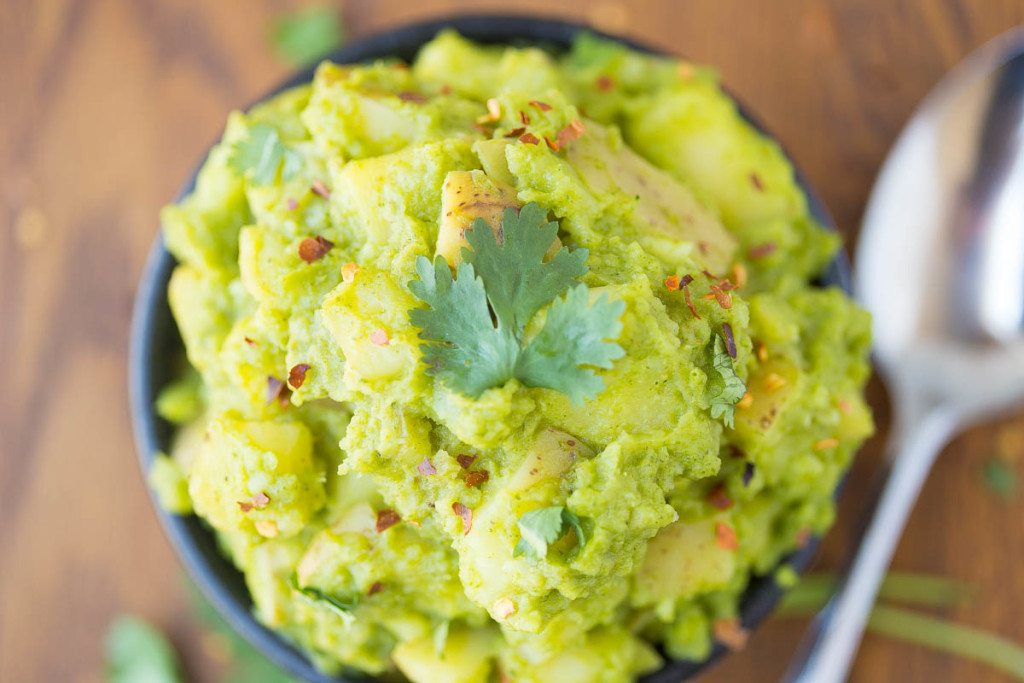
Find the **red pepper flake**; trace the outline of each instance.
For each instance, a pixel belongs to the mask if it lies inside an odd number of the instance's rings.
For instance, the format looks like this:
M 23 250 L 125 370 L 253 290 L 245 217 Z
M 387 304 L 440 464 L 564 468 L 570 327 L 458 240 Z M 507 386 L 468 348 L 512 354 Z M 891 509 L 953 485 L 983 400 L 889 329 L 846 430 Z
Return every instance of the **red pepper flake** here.
M 277 401 L 282 406 L 287 406 L 290 401 L 291 391 L 283 381 L 273 376 L 267 376 L 267 404 Z
M 447 84 L 443 84 L 440 88 L 440 95 L 450 95 L 452 92 L 452 87 Z
M 311 191 L 325 199 L 329 199 L 331 193 L 329 189 L 324 182 L 320 180 L 317 180 L 312 183 L 310 187 Z
M 252 497 L 249 501 L 238 501 L 238 505 L 243 513 L 247 513 L 253 509 L 264 509 L 271 501 L 270 497 L 264 492 L 260 492 Z
M 418 93 L 407 91 L 398 92 L 398 98 L 403 101 L 419 103 L 424 103 L 428 101 L 428 99 L 425 95 Z
M 348 262 L 342 266 L 341 272 L 343 281 L 347 283 L 353 282 L 360 268 L 355 262 Z
M 452 504 L 452 511 L 461 518 L 462 522 L 463 534 L 467 536 L 472 527 L 472 523 L 473 515 L 472 510 L 467 507 L 460 502 L 457 501 Z
M 744 287 L 748 280 L 748 273 L 746 267 L 740 263 L 733 264 L 732 272 L 733 280 L 736 289 Z
M 548 147 L 554 151 L 557 152 L 561 149 L 558 143 L 547 136 L 544 136 L 544 140 Z
M 686 287 L 694 281 L 693 275 L 687 274 L 681 278 L 680 283 L 679 282 L 680 287 Z
M 794 539 L 797 548 L 801 549 L 806 547 L 810 541 L 812 536 L 811 532 L 809 528 L 804 527 L 798 530 Z
M 581 137 L 585 130 L 583 123 L 578 119 L 573 119 L 569 124 L 556 133 L 556 140 L 560 146 L 565 146 L 570 142 Z
M 466 485 L 472 488 L 477 487 L 481 485 L 489 480 L 489 472 L 486 470 L 476 470 L 468 473 L 465 478 Z
M 522 135 L 527 130 L 523 127 L 519 127 L 511 130 L 506 133 L 503 137 L 510 138 L 516 138 Z
M 750 175 L 750 180 L 755 189 L 759 192 L 764 192 L 764 185 L 762 180 L 756 172 L 752 172 Z
M 737 351 L 733 331 L 731 325 L 727 322 L 722 324 L 724 340 L 726 345 L 726 349 L 730 357 L 734 359 L 737 357 Z
M 697 242 L 698 249 L 702 255 L 707 255 L 710 249 L 708 243 L 702 240 Z
M 543 112 L 549 111 L 552 109 L 551 105 L 545 102 L 536 100 L 532 100 L 528 102 L 528 105 L 536 108 Z
M 304 238 L 298 248 L 298 253 L 301 259 L 307 263 L 312 263 L 321 259 L 333 248 L 334 244 L 321 236 Z
M 307 373 L 311 366 L 302 362 L 292 367 L 289 372 L 288 384 L 293 388 L 296 389 L 300 388 L 304 383 Z
M 756 471 L 754 463 L 747 461 L 744 466 L 744 470 L 742 476 L 742 481 L 745 487 L 749 485 Z
M 707 501 L 714 507 L 720 510 L 726 510 L 730 508 L 734 505 L 734 501 L 729 496 L 724 485 L 720 483 L 711 490 L 707 497 Z
M 257 346 L 259 344 L 255 340 L 250 337 L 246 336 L 245 338 L 244 336 L 244 341 L 248 346 L 253 347 Z
M 751 247 L 748 252 L 751 258 L 756 259 L 764 258 L 769 256 L 775 252 L 778 246 L 773 242 L 765 242 Z
M 742 650 L 746 645 L 749 638 L 749 632 L 743 628 L 737 618 L 730 618 L 728 619 L 718 619 L 714 621 L 713 628 L 715 639 L 731 650 L 735 651 Z
M 759 362 L 763 363 L 768 360 L 768 352 L 767 347 L 762 343 L 758 343 L 756 350 L 756 354 Z
M 680 283 L 681 281 L 679 275 L 670 275 L 665 279 L 664 284 L 666 288 L 670 291 L 678 291 L 680 288 Z
M 527 144 L 535 145 L 539 143 L 539 139 L 535 135 L 531 133 L 526 133 L 519 138 L 520 142 Z
M 391 509 L 383 509 L 378 511 L 377 510 L 375 529 L 379 534 L 383 532 L 400 522 L 401 519 L 397 512 Z
M 839 443 L 838 439 L 834 438 L 825 438 L 827 439 L 822 439 L 816 442 L 813 447 L 815 451 L 829 450 L 838 447 Z
M 460 454 L 456 456 L 456 460 L 463 469 L 467 469 L 476 461 L 477 457 L 473 455 L 467 454 Z
M 371 343 L 372 343 L 378 346 L 388 346 L 390 342 L 387 332 L 382 329 L 378 328 L 371 331 L 369 336 Z
M 430 462 L 429 458 L 425 458 L 417 467 L 417 469 L 422 475 L 428 476 L 435 475 L 437 472 L 436 468 Z
M 701 319 L 701 317 L 696 309 L 692 299 L 691 293 L 688 286 L 691 281 L 692 283 L 692 277 L 688 275 L 684 277 L 691 279 L 685 284 L 680 283 L 684 294 L 684 300 L 692 315 L 697 319 Z
M 374 582 L 370 587 L 367 592 L 367 596 L 372 596 L 384 590 L 384 585 L 380 582 Z
M 724 522 L 717 522 L 715 527 L 716 541 L 721 548 L 732 551 L 738 550 L 739 546 L 738 539 L 734 528 L 730 525 Z
M 850 402 L 844 399 L 840 399 L 837 404 L 839 409 L 841 413 L 845 415 L 849 415 L 852 411 L 852 406 Z
M 518 116 L 521 123 L 525 126 L 530 124 L 530 118 L 527 113 L 523 111 L 519 111 Z
M 286 205 L 289 211 L 295 211 L 298 207 L 298 202 L 296 199 L 289 197 L 286 201 Z
M 611 90 L 616 86 L 614 81 L 609 75 L 600 75 L 595 82 L 595 86 L 599 91 L 606 92 Z
M 705 297 L 708 298 L 714 298 L 722 309 L 730 309 L 732 305 L 732 297 L 727 291 L 717 284 L 710 285 L 711 293 Z

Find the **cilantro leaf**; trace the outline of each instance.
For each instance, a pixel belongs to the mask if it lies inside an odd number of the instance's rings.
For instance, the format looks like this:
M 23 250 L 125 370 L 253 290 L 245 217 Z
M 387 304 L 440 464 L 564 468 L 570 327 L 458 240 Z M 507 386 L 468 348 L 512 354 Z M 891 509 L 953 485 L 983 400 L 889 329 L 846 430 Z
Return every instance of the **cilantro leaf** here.
M 604 388 L 603 380 L 584 365 L 608 369 L 612 367 L 612 361 L 625 355 L 622 347 L 604 339 L 617 338 L 623 328 L 620 319 L 625 307 L 623 301 L 610 301 L 604 294 L 588 307 L 589 291 L 585 285 L 577 285 L 562 299 L 556 300 L 549 309 L 542 329 L 525 348 L 517 364 L 515 376 L 527 386 L 543 387 L 566 393 L 574 403 L 581 404 L 586 397 L 596 395 Z
M 138 618 L 129 616 L 120 616 L 111 626 L 106 638 L 106 667 L 107 679 L 113 683 L 131 683 L 139 681 L 146 681 L 154 683 L 180 683 L 182 679 L 178 656 L 163 634 L 146 622 Z
M 340 15 L 335 9 L 327 6 L 312 6 L 280 17 L 275 24 L 271 37 L 274 50 L 282 60 L 294 66 L 303 66 L 311 63 L 340 47 L 344 41 L 344 32 Z
M 570 528 L 574 530 L 577 538 L 577 550 L 583 550 L 586 540 L 579 518 L 573 513 L 562 506 L 554 506 L 536 509 L 526 512 L 516 521 L 522 537 L 514 549 L 514 557 L 524 555 L 534 558 L 544 558 L 547 554 L 548 546 L 564 536 Z
M 505 208 L 501 226 L 502 244 L 498 244 L 498 239 L 486 222 L 478 218 L 466 233 L 466 239 L 473 251 L 463 250 L 463 259 L 471 261 L 487 286 L 488 298 L 500 325 L 512 330 L 517 339 L 521 339 L 527 323 L 539 309 L 562 294 L 587 271 L 587 249 L 578 249 L 572 252 L 562 247 L 549 262 L 544 262 L 543 257 L 556 238 L 558 227 L 555 222 L 546 222 L 546 211 L 534 203 L 529 203 L 517 214 L 513 209 Z
M 229 158 L 229 165 L 241 175 L 247 175 L 255 184 L 262 185 L 273 184 L 276 180 L 280 168 L 282 180 L 287 180 L 297 174 L 301 166 L 301 156 L 296 152 L 287 148 L 282 141 L 276 128 L 266 124 L 256 124 L 249 129 L 247 138 L 234 143 Z
M 429 305 L 430 309 L 414 309 L 409 312 L 411 322 L 421 329 L 420 338 L 438 343 L 422 345 L 423 358 L 429 367 L 428 374 L 435 375 L 452 388 L 470 397 L 477 398 L 487 389 L 502 384 L 512 376 L 518 351 L 516 341 L 507 329 L 495 327 L 491 319 L 483 283 L 476 275 L 472 264 L 463 261 L 459 266 L 457 279 L 453 280 L 449 267 L 442 257 L 437 257 L 432 265 L 425 257 L 419 256 L 416 265 L 420 280 L 410 283 L 411 293 Z
M 429 366 L 428 372 L 459 392 L 476 399 L 486 390 L 516 378 L 527 386 L 547 388 L 565 393 L 577 404 L 598 394 L 605 384 L 588 366 L 610 369 L 612 361 L 625 354 L 620 345 L 610 341 L 619 335 L 624 304 L 601 297 L 591 305 L 588 287 L 572 284 L 586 272 L 587 251 L 562 249 L 549 261 L 542 260 L 557 235 L 557 224 L 545 221 L 545 210 L 531 202 L 519 211 L 505 210 L 499 238 L 484 221 L 477 221 L 465 235 L 472 249 L 465 249 L 455 280 L 446 261 L 438 256 L 433 263 L 421 255 L 415 264 L 420 279 L 410 283 L 410 291 L 428 307 L 410 310 L 410 321 L 419 328 L 424 362 Z M 550 303 L 543 326 L 533 340 L 525 341 L 524 332 L 531 318 Z
M 312 603 L 323 605 L 348 622 L 353 618 L 351 613 L 355 610 L 359 603 L 358 597 L 342 598 L 311 586 L 300 586 L 296 576 L 292 575 L 289 580 L 289 586 Z
M 721 336 L 716 335 L 713 350 L 713 366 L 721 378 L 721 385 L 717 392 L 711 397 L 710 405 L 712 418 L 717 419 L 722 418 L 729 428 L 734 428 L 734 406 L 742 398 L 746 391 L 746 387 L 744 383 L 736 373 L 733 362 L 725 347 L 725 343 Z

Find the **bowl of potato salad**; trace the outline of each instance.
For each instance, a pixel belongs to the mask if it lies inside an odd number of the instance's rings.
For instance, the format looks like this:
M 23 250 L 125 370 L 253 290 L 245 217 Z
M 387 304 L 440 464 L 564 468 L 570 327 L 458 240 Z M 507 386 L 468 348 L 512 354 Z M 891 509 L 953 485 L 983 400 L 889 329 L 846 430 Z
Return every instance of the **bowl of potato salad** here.
M 134 417 L 141 460 L 163 524 L 193 578 L 235 628 L 287 671 L 308 681 L 401 680 L 424 683 L 679 681 L 743 641 L 780 595 L 779 579 L 800 570 L 834 517 L 834 493 L 857 449 L 873 428 L 862 390 L 869 375 L 869 320 L 847 295 L 847 269 L 828 216 L 778 144 L 745 114 L 708 68 L 568 23 L 520 17 L 464 17 L 401 28 L 350 45 L 250 108 L 230 113 L 223 133 L 177 201 L 161 212 L 162 230 L 138 294 L 130 362 Z

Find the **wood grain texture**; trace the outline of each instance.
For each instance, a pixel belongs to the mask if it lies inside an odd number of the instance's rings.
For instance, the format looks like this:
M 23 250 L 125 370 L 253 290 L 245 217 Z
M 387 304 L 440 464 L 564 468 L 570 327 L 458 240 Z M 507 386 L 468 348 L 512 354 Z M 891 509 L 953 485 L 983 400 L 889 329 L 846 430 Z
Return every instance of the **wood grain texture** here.
M 268 52 L 265 37 L 273 17 L 299 3 L 264 0 L 41 0 L 0 2 L 0 374 L 8 384 L 0 396 L 0 681 L 99 681 L 102 636 L 112 614 L 135 611 L 167 628 L 184 652 L 194 681 L 216 680 L 218 667 L 187 606 L 180 570 L 159 528 L 135 465 L 125 391 L 127 332 L 134 286 L 156 228 L 156 214 L 220 131 L 227 112 L 252 100 L 288 73 Z M 562 4 L 558 11 L 718 67 L 725 83 L 756 111 L 790 151 L 833 211 L 848 244 L 852 244 L 870 186 L 886 151 L 916 104 L 949 67 L 977 45 L 1024 20 L 1021 0 L 894 0 L 882 4 L 853 0 L 791 0 L 755 3 L 744 0 L 608 0 Z M 1001 503 L 983 489 L 978 471 L 994 449 L 1019 455 L 1024 421 L 1019 417 L 976 428 L 948 447 L 917 506 L 895 560 L 898 569 L 944 573 L 979 585 L 980 599 L 950 616 L 1024 642 L 1024 573 L 1017 564 L 1024 555 L 1024 503 Z M 858 659 L 853 681 L 1009 681 L 981 666 L 869 636 Z M 776 619 L 757 632 L 746 651 L 730 657 L 701 679 L 705 683 L 778 680 L 803 623 Z M 454 12 L 511 10 L 511 0 L 352 0 L 344 7 L 349 28 L 356 36 L 407 21 Z M 844 496 L 840 522 L 821 553 L 820 566 L 834 566 L 842 555 L 880 451 L 881 436 L 864 449 Z M 515 2 L 519 11 L 551 12 L 551 0 Z M 876 385 L 873 390 L 882 424 L 887 413 L 884 392 Z

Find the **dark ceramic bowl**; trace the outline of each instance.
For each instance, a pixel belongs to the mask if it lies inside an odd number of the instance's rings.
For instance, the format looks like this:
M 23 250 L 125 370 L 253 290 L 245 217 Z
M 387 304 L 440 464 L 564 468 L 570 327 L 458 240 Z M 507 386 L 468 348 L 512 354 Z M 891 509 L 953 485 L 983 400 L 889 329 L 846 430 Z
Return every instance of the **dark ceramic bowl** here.
M 183 346 L 167 303 L 167 286 L 175 262 L 158 236 L 150 254 L 136 297 L 131 335 L 129 370 L 132 417 L 140 464 L 145 473 L 157 450 L 167 450 L 173 429 L 154 412 L 156 394 L 175 374 Z M 252 614 L 252 601 L 242 576 L 219 551 L 212 531 L 195 516 L 174 516 L 155 506 L 161 523 L 192 578 L 216 609 L 245 639 L 287 672 L 310 683 L 335 683 L 368 679 L 359 676 L 329 677 L 315 669 L 306 656 L 274 632 L 259 624 Z M 586 30 L 605 35 L 581 25 L 536 17 L 487 15 L 454 17 L 406 26 L 349 43 L 328 58 L 340 63 L 366 61 L 384 57 L 398 57 L 411 62 L 419 48 L 443 28 L 452 27 L 474 41 L 496 44 L 536 44 L 564 50 L 579 32 Z M 741 620 L 744 627 L 753 628 L 771 612 L 782 593 L 770 576 L 753 578 L 741 601 Z M 659 671 L 644 678 L 644 683 L 677 683 L 703 669 L 726 651 L 718 644 L 709 659 L 701 663 L 670 661 Z M 845 254 L 839 253 L 820 280 L 824 285 L 837 285 L 850 292 L 850 269 Z M 797 170 L 797 180 L 809 198 L 812 214 L 823 224 L 834 230 L 832 219 L 816 194 Z M 816 549 L 816 541 L 783 560 L 802 572 Z M 310 81 L 314 70 L 310 67 L 267 95 Z M 605 36 L 646 52 L 659 52 L 651 48 L 617 36 Z M 195 173 L 181 190 L 180 198 L 193 190 Z M 763 132 L 764 128 L 745 110 L 743 115 Z

